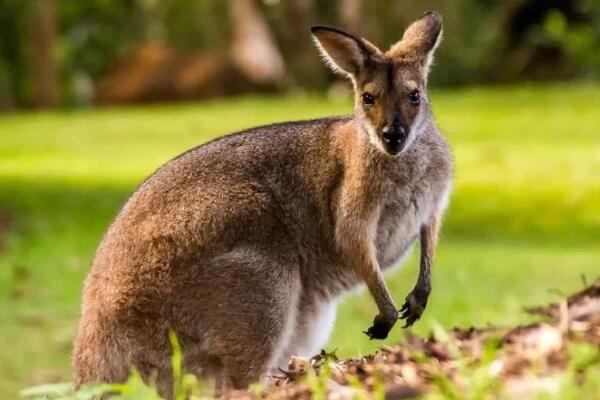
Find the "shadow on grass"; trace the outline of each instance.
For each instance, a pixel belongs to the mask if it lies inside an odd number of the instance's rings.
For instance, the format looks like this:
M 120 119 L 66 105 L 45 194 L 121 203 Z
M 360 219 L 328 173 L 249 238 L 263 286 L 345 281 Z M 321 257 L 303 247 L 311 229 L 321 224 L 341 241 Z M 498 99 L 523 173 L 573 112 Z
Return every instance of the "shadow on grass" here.
M 600 231 L 596 222 L 583 211 L 587 210 L 589 215 L 594 207 L 594 198 L 585 198 L 575 202 L 568 199 L 559 191 L 552 193 L 531 191 L 527 193 L 508 193 L 497 187 L 484 187 L 476 188 L 467 187 L 454 194 L 443 227 L 444 240 L 463 240 L 517 242 L 542 245 L 586 246 L 600 239 Z M 127 198 L 135 189 L 136 185 L 107 183 L 90 184 L 75 182 L 41 182 L 29 180 L 0 181 L 0 232 L 6 232 L 10 221 L 11 228 L 7 240 L 12 245 L 16 240 L 22 246 L 34 245 L 37 240 L 64 241 L 62 234 L 82 242 L 76 247 L 89 253 Z

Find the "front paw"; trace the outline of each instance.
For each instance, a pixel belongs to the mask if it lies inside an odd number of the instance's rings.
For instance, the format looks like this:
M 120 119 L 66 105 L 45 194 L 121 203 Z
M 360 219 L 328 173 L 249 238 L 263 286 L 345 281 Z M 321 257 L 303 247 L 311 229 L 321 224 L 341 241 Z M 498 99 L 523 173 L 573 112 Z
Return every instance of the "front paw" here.
M 416 288 L 406 297 L 405 302 L 400 310 L 401 314 L 400 318 L 405 320 L 405 324 L 403 328 L 411 327 L 418 319 L 420 319 L 426 307 L 430 291 L 431 290 L 425 290 Z
M 378 314 L 374 319 L 373 324 L 367 331 L 363 331 L 371 340 L 376 339 L 386 339 L 390 331 L 398 318 L 397 314 L 393 315 L 385 316 Z

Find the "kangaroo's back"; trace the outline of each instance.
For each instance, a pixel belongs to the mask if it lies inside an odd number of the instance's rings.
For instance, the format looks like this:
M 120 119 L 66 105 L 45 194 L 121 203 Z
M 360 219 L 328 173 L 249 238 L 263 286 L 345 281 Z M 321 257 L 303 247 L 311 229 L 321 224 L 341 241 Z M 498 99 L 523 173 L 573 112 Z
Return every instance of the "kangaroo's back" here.
M 220 251 L 242 240 L 253 240 L 253 228 L 263 232 L 272 224 L 300 227 L 314 221 L 308 214 L 322 207 L 322 201 L 329 201 L 323 187 L 329 186 L 339 167 L 338 155 L 333 152 L 331 142 L 336 128 L 348 122 L 349 118 L 330 118 L 277 124 L 252 129 L 220 138 L 190 150 L 167 163 L 147 179 L 130 198 L 117 217 L 110 230 L 115 247 L 120 244 L 120 236 L 135 234 L 148 240 L 161 237 L 176 241 L 179 249 L 191 246 L 196 254 L 200 251 Z M 263 235 L 255 239 L 263 241 Z

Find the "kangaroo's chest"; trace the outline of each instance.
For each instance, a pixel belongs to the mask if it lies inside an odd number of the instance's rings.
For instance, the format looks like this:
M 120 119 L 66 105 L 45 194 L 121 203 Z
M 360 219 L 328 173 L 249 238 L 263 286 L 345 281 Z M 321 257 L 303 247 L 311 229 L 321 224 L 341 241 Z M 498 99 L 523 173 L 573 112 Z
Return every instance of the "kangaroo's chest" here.
M 418 237 L 421 227 L 433 213 L 435 195 L 430 188 L 417 185 L 415 180 L 394 188 L 389 192 L 381 208 L 377 229 L 376 242 L 378 260 L 381 266 L 386 269 L 398 264 Z

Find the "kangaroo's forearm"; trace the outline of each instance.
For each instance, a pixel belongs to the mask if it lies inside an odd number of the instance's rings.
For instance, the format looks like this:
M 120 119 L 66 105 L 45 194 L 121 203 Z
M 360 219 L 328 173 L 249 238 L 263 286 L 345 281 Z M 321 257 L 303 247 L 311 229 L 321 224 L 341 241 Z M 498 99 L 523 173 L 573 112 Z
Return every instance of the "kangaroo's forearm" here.
M 397 309 L 386 285 L 380 268 L 376 260 L 374 246 L 370 243 L 367 258 L 359 266 L 359 273 L 366 285 L 378 308 L 380 314 L 392 318 L 397 319 Z
M 372 325 L 365 333 L 372 339 L 385 339 L 398 319 L 399 313 L 385 284 L 382 273 L 377 262 L 374 245 L 373 243 L 367 241 L 359 243 L 351 249 L 350 254 L 353 254 L 352 261 L 357 274 L 365 283 L 378 308 L 379 312 L 375 317 Z
M 421 251 L 419 275 L 417 281 L 416 287 L 427 291 L 431 291 L 431 271 L 436 249 L 439 226 L 439 224 L 436 217 L 435 219 L 422 227 L 420 233 L 420 239 Z
M 439 227 L 439 218 L 433 217 L 429 222 L 422 226 L 420 234 L 421 253 L 419 275 L 415 287 L 407 297 L 403 306 L 400 311 L 402 312 L 401 318 L 406 320 L 405 327 L 409 327 L 421 317 L 427 305 L 428 299 L 431 292 L 431 270 L 435 252 Z
M 338 220 L 336 236 L 345 256 L 349 258 L 350 266 L 355 271 L 357 275 L 366 285 L 378 308 L 380 314 L 391 316 L 397 312 L 396 308 L 383 279 L 383 275 L 379 265 L 374 241 L 375 233 L 375 225 L 379 214 L 377 209 L 365 208 L 362 213 L 354 214 L 340 209 L 341 216 Z M 350 194 L 345 199 L 350 199 L 358 194 L 357 190 Z

